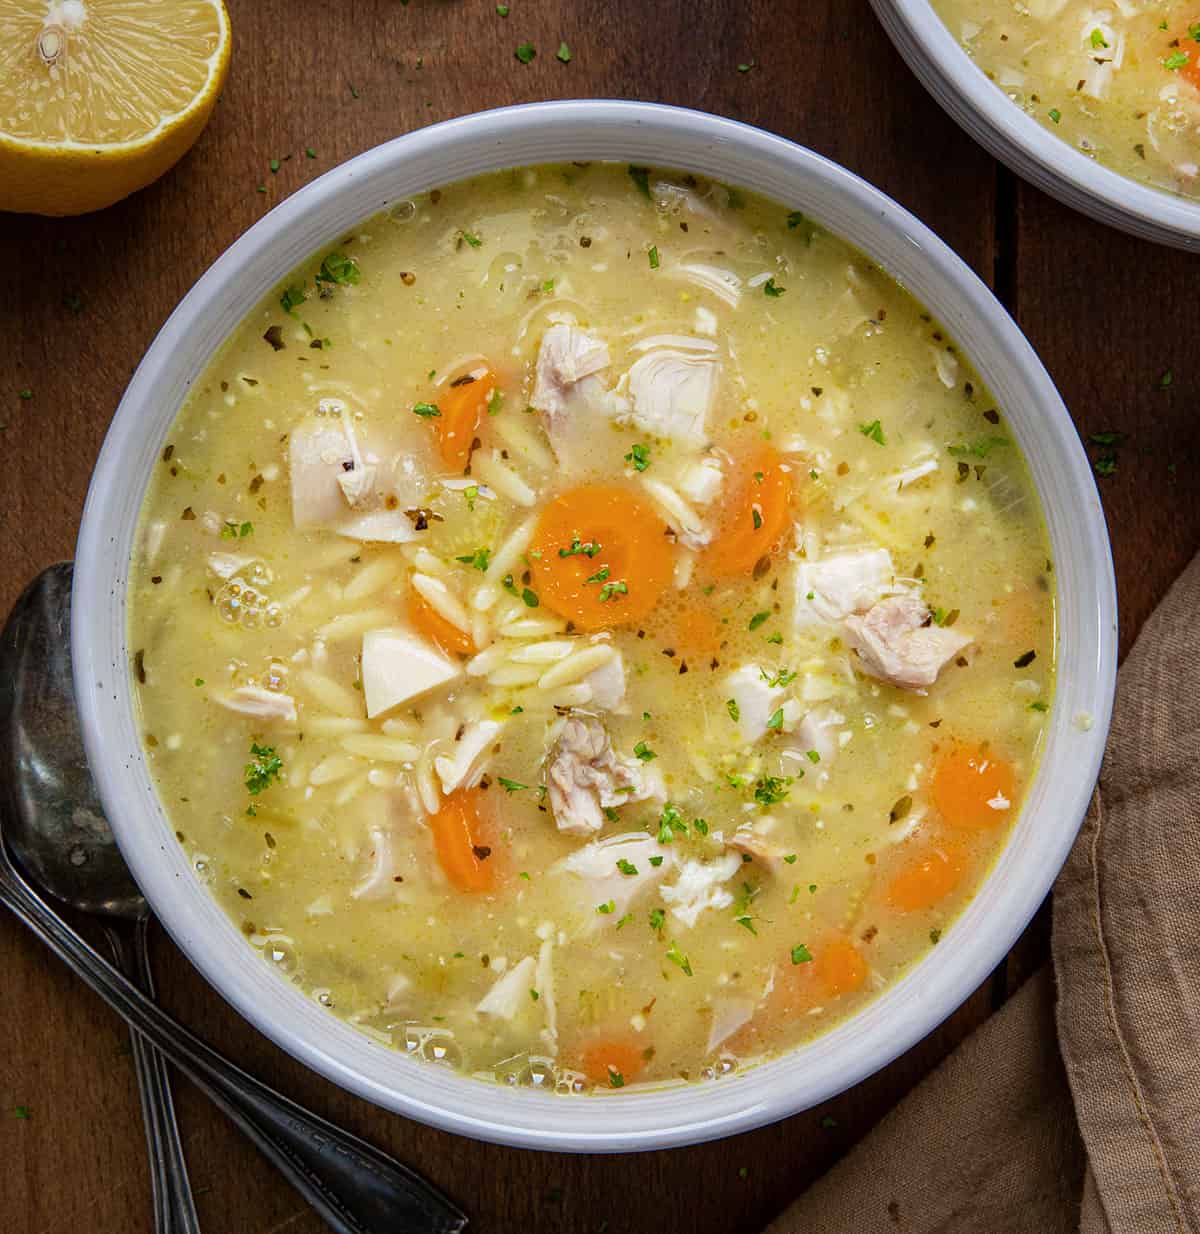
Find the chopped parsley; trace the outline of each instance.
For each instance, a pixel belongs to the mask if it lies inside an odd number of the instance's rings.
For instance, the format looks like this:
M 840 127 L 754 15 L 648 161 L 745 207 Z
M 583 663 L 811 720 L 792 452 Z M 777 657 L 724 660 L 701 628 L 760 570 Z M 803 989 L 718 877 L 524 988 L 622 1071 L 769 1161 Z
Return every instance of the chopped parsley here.
M 571 546 L 565 549 L 560 548 L 557 555 L 561 558 L 566 558 L 576 555 L 582 554 L 590 558 L 596 557 L 603 548 L 599 543 L 590 541 L 582 544 L 577 536 L 573 538 Z
M 480 572 L 485 572 L 489 569 L 490 551 L 487 547 L 482 547 L 469 554 L 457 556 L 455 560 L 461 563 L 472 566 Z
M 763 289 L 765 296 L 773 298 L 778 298 L 784 295 L 787 289 L 776 284 L 774 277 L 772 275 L 763 285 Z
M 649 857 L 649 862 L 652 867 L 657 868 L 661 866 L 663 862 L 663 856 L 660 854 Z
M 540 995 L 538 991 L 534 988 L 530 988 L 529 993 L 532 1001 L 536 1002 L 540 1000 Z
M 615 900 L 610 900 L 597 906 L 595 911 L 599 914 L 604 915 L 612 914 L 615 910 Z
M 660 258 L 657 246 L 652 246 L 648 251 L 648 258 L 650 269 L 660 269 Z
M 253 524 L 248 521 L 239 523 L 235 521 L 226 521 L 221 528 L 220 537 L 226 539 L 244 538 L 252 534 L 254 530 Z
M 32 389 L 24 388 L 18 391 L 18 398 L 23 401 L 31 401 L 34 396 Z
M 814 749 L 806 751 L 806 756 L 809 760 L 811 762 L 815 764 L 821 762 L 821 757 L 818 751 Z
M 794 965 L 798 965 L 804 963 L 812 962 L 813 958 L 812 954 L 808 947 L 804 944 L 798 944 L 791 949 L 791 960 Z
M 773 776 L 764 776 L 755 781 L 753 798 L 760 804 L 766 806 L 777 804 L 785 800 L 789 795 L 790 778 Z
M 269 161 L 269 168 L 272 174 L 276 174 L 280 171 L 281 164 L 279 158 L 271 158 Z
M 1056 124 L 1060 123 L 1061 119 L 1061 111 L 1055 107 L 1048 110 L 1048 117 Z
M 660 816 L 657 839 L 660 844 L 671 844 L 675 832 L 686 834 L 686 825 L 682 820 L 680 809 L 668 801 L 664 807 Z
M 769 688 L 776 689 L 785 687 L 795 680 L 797 675 L 794 671 L 780 670 L 776 675 L 772 676 L 760 668 L 760 673 Z
M 688 976 L 693 976 L 693 971 L 688 957 L 679 948 L 676 942 L 672 941 L 667 950 L 666 955 L 667 959 L 678 967 Z
M 296 316 L 295 309 L 298 305 L 306 301 L 307 297 L 304 283 L 292 284 L 286 288 L 280 298 L 280 304 L 284 311 L 292 316 Z
M 628 168 L 628 173 L 642 195 L 649 199 L 651 195 L 649 184 L 649 168 L 631 165 Z
M 634 753 L 638 759 L 644 762 L 648 762 L 654 760 L 657 756 L 655 752 L 650 748 L 644 740 L 639 740 L 634 747 Z
M 1163 66 L 1169 70 L 1176 71 L 1186 66 L 1189 60 L 1189 53 L 1184 51 L 1176 50 L 1162 61 Z
M 740 719 L 740 709 L 735 699 L 731 698 L 726 700 L 726 708 L 731 718 L 736 724 Z
M 756 630 L 769 619 L 771 615 L 771 611 L 759 611 L 752 616 L 748 624 L 748 629 L 752 631 Z
M 1104 48 L 1111 46 L 1105 38 L 1102 30 L 1097 27 L 1090 32 L 1090 42 L 1092 47 L 1097 49 Z
M 805 224 L 806 220 L 806 216 L 800 211 L 792 211 L 787 215 L 786 224 L 788 229 L 793 230 L 798 228 Z
M 1037 700 L 1029 704 L 1029 709 L 1033 711 L 1043 713 L 1048 711 L 1048 704 L 1041 700 Z
M 419 402 L 413 406 L 412 411 L 415 415 L 425 418 L 440 417 L 441 413 L 436 404 L 428 402 Z
M 709 826 L 706 820 L 702 818 L 694 818 L 692 824 L 693 829 L 700 835 L 707 836 L 709 832 Z
M 510 6 L 505 4 L 496 4 L 496 13 L 502 17 L 507 17 L 510 12 Z
M 315 149 L 311 147 L 306 147 L 305 152 L 307 158 L 312 159 L 316 159 L 317 155 Z
M 650 452 L 651 448 L 649 444 L 638 443 L 632 446 L 630 452 L 624 455 L 624 460 L 630 463 L 635 470 L 642 473 L 650 466 Z
M 510 794 L 528 789 L 531 786 L 502 776 L 498 776 L 497 781 L 506 792 Z
M 665 911 L 661 908 L 655 908 L 649 911 L 649 924 L 652 930 L 656 932 L 660 932 L 665 924 Z
M 528 587 L 524 587 L 521 593 L 521 597 L 525 605 L 530 608 L 537 608 L 539 605 L 539 599 L 536 593 Z
M 625 1082 L 622 1073 L 610 1064 L 606 1066 L 610 1088 L 620 1088 L 624 1086 Z
M 781 706 L 775 710 L 768 720 L 766 727 L 770 730 L 781 730 L 783 719 L 783 710 Z
M 619 930 L 634 919 L 632 913 L 628 913 L 617 920 L 615 928 Z
M 880 419 L 876 419 L 868 423 L 859 424 L 859 432 L 881 446 L 887 444 Z
M 466 231 L 462 231 L 462 238 L 470 247 L 475 248 L 481 247 L 483 242 L 481 238 L 472 232 Z
M 752 934 L 757 936 L 757 930 L 753 922 L 753 918 L 747 915 L 735 917 L 736 922 L 748 930 Z
M 636 876 L 638 871 L 636 866 L 626 858 L 621 858 L 617 860 L 616 865 L 621 874 L 627 876 Z
M 556 58 L 565 65 L 572 60 L 572 54 L 567 43 L 562 40 L 556 53 Z
M 525 42 L 518 45 L 514 53 L 519 62 L 525 65 L 531 64 L 536 55 L 536 50 L 533 44 L 529 42 Z
M 14 1116 L 17 1120 L 28 1121 L 31 1119 L 31 1112 L 29 1107 L 25 1105 L 17 1105 L 14 1109 Z
M 257 795 L 265 790 L 280 777 L 284 765 L 272 746 L 261 746 L 253 741 L 250 748 L 252 759 L 244 768 L 245 785 L 250 794 Z
M 318 284 L 333 285 L 353 285 L 359 283 L 361 276 L 358 265 L 353 258 L 337 252 L 332 252 L 323 259 L 315 280 Z
M 947 452 L 954 457 L 972 457 L 985 460 L 993 449 L 1011 445 L 1011 441 L 1003 436 L 990 436 L 976 441 L 972 443 L 951 445 L 947 447 Z
M 783 857 L 783 861 L 788 864 L 794 864 L 797 860 L 797 854 L 794 853 L 788 854 Z
M 602 586 L 599 595 L 599 600 L 603 602 L 611 600 L 618 595 L 628 594 L 628 584 L 623 579 L 618 581 L 607 582 Z

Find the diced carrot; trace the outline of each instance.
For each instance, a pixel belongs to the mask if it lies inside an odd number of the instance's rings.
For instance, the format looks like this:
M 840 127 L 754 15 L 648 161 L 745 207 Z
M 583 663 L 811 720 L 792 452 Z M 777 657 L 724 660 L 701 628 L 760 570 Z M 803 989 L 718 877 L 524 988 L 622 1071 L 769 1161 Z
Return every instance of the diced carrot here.
M 495 885 L 494 858 L 480 840 L 481 823 L 478 806 L 481 789 L 458 789 L 446 798 L 439 811 L 428 819 L 438 861 L 451 883 L 459 890 L 471 893 L 489 891 Z
M 703 566 L 712 574 L 722 578 L 750 574 L 760 560 L 776 551 L 781 544 L 788 524 L 793 487 L 790 467 L 771 446 L 760 445 L 741 461 L 732 475 L 719 518 L 716 538 L 703 555 Z
M 822 988 L 826 997 L 830 998 L 857 991 L 865 982 L 868 971 L 866 960 L 855 945 L 843 937 L 834 936 L 813 948 L 813 965 L 814 975 Z
M 892 877 L 885 894 L 887 904 L 901 912 L 911 912 L 925 910 L 939 903 L 959 885 L 964 873 L 966 863 L 963 851 L 955 845 L 940 843 L 929 847 L 922 845 L 915 856 L 910 857 Z
M 497 376 L 490 367 L 477 375 L 467 374 L 450 385 L 437 399 L 438 416 L 431 419 L 439 438 L 440 453 L 444 462 L 456 471 L 463 472 L 469 463 L 472 444 L 486 410 L 489 399 L 498 384 Z
M 672 575 L 672 559 L 666 526 L 650 505 L 630 489 L 618 486 L 590 485 L 568 491 L 544 507 L 530 544 L 529 555 L 533 589 L 546 605 L 584 630 L 612 628 L 643 620 L 653 612 Z
M 1186 61 L 1178 70 L 1181 76 L 1196 88 L 1200 89 L 1200 40 L 1195 39 L 1189 31 L 1179 37 L 1175 44 L 1168 49 L 1168 55 L 1186 54 Z
M 716 655 L 725 636 L 725 630 L 710 608 L 697 602 L 685 602 L 676 615 L 674 640 L 681 651 L 709 656 Z
M 410 622 L 417 631 L 432 641 L 448 654 L 474 655 L 476 649 L 471 636 L 441 616 L 422 596 L 413 591 L 410 596 L 408 610 Z
M 945 822 L 952 827 L 968 830 L 980 830 L 999 826 L 1012 817 L 1011 811 L 1015 798 L 1015 775 L 1011 764 L 993 755 L 983 747 L 960 745 L 938 759 L 932 778 L 932 800 Z
M 584 1048 L 580 1061 L 580 1068 L 593 1084 L 610 1087 L 621 1087 L 634 1081 L 643 1069 L 645 1064 L 644 1049 L 633 1039 L 626 1037 L 595 1039 Z

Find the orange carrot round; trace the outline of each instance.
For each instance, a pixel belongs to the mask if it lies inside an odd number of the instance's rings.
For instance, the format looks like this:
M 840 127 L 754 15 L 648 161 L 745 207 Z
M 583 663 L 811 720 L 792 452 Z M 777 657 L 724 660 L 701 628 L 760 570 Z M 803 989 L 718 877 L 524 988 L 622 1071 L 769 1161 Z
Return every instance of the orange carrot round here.
M 433 837 L 435 852 L 440 865 L 452 884 L 461 891 L 476 893 L 491 890 L 495 883 L 493 858 L 488 847 L 482 844 L 480 839 L 481 823 L 478 806 L 481 789 L 458 789 L 447 797 L 437 813 L 429 816 L 428 823 Z
M 967 830 L 982 830 L 998 826 L 1010 819 L 1015 799 L 1015 775 L 1012 765 L 983 748 L 963 745 L 940 757 L 935 768 L 932 781 L 932 800 L 948 826 Z
M 775 552 L 782 542 L 788 524 L 793 485 L 791 469 L 771 446 L 761 445 L 754 449 L 734 470 L 720 514 L 716 538 L 704 554 L 703 564 L 710 573 L 719 577 L 732 577 L 751 573 L 760 559 Z
M 964 853 L 955 846 L 940 844 L 930 848 L 924 848 L 906 862 L 892 878 L 887 888 L 885 897 L 888 904 L 902 913 L 925 910 L 939 903 L 957 887 L 962 879 L 965 867 Z
M 1170 48 L 1171 53 L 1185 53 L 1187 58 L 1186 62 L 1178 70 L 1181 76 L 1196 88 L 1200 90 L 1200 43 L 1189 36 L 1180 36 L 1177 46 Z
M 634 1081 L 644 1068 L 645 1060 L 643 1048 L 629 1037 L 614 1037 L 594 1040 L 584 1048 L 580 1061 L 580 1068 L 593 1084 L 610 1087 L 621 1087 Z
M 481 375 L 466 375 L 469 380 L 459 378 L 442 393 L 436 403 L 439 415 L 431 420 L 438 435 L 441 456 L 446 465 L 459 472 L 464 471 L 469 463 L 472 444 L 487 408 L 489 399 L 498 384 L 496 374 L 488 367 Z
M 590 485 L 570 490 L 548 504 L 542 511 L 529 548 L 533 588 L 546 605 L 584 630 L 613 628 L 645 619 L 655 608 L 672 575 L 673 566 L 666 526 L 650 505 L 631 490 L 620 486 Z
M 435 643 L 445 652 L 453 654 L 474 655 L 476 648 L 470 635 L 442 617 L 422 596 L 413 591 L 409 597 L 408 612 L 410 622 L 416 631 Z

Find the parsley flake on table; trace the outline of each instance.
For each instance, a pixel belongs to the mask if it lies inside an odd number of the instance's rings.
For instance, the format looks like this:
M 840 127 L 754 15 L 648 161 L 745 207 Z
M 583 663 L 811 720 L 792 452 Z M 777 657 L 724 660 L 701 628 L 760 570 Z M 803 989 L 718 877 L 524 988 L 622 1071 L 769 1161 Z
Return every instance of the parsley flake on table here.
M 530 64 L 536 56 L 536 50 L 534 46 L 531 42 L 525 42 L 518 45 L 514 53 L 519 62 L 525 65 Z
M 572 58 L 572 54 L 567 43 L 563 40 L 560 44 L 555 57 L 564 64 L 569 63 Z

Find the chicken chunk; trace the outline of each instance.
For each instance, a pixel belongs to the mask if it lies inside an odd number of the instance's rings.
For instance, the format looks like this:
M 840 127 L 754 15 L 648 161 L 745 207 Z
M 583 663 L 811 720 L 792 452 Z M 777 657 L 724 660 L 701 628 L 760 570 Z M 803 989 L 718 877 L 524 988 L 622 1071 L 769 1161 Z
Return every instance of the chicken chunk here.
M 511 1022 L 519 1012 L 530 1007 L 531 1003 L 529 992 L 536 980 L 537 962 L 531 954 L 523 958 L 497 980 L 475 1008 L 476 1015 L 482 1019 L 502 1020 Z
M 225 693 L 213 693 L 213 700 L 226 709 L 255 719 L 281 721 L 287 724 L 295 724 L 298 718 L 294 700 L 290 695 L 256 686 L 244 685 Z
M 802 560 L 797 564 L 795 574 L 795 626 L 801 628 L 821 623 L 833 623 L 865 610 L 896 589 L 893 561 L 887 550 L 880 548 L 853 550 L 831 554 L 816 560 Z
M 728 853 L 714 861 L 706 862 L 690 859 L 683 863 L 675 883 L 661 888 L 661 897 L 668 906 L 673 917 L 685 928 L 693 928 L 699 916 L 704 910 L 725 908 L 733 903 L 734 896 L 723 884 L 735 876 L 743 863 L 739 853 Z
M 466 725 L 453 748 L 452 754 L 437 756 L 434 761 L 434 768 L 442 784 L 443 793 L 449 794 L 461 787 L 471 787 L 478 783 L 482 775 L 485 763 L 484 755 L 504 727 L 504 721 L 485 720 Z
M 393 628 L 368 630 L 363 636 L 361 668 L 363 688 L 368 718 L 374 718 L 409 700 L 456 679 L 462 675 L 462 668 L 415 635 L 405 630 Z
M 728 674 L 721 682 L 721 695 L 733 703 L 729 713 L 736 716 L 737 733 L 744 744 L 756 742 L 767 732 L 768 722 L 786 697 L 786 689 L 769 686 L 767 678 L 757 664 L 746 664 Z
M 614 656 L 584 678 L 584 682 L 591 690 L 590 706 L 599 710 L 611 712 L 623 707 L 625 702 L 626 684 L 626 676 L 623 658 L 619 651 Z
M 647 771 L 639 761 L 616 756 L 604 726 L 594 718 L 573 714 L 566 719 L 550 754 L 547 772 L 549 798 L 558 830 L 571 834 L 590 835 L 601 830 L 605 820 L 604 809 L 661 796 L 661 787 L 658 777 Z
M 530 403 L 539 413 L 556 457 L 561 464 L 566 462 L 579 435 L 573 431 L 573 412 L 590 403 L 602 403 L 608 391 L 599 374 L 610 366 L 610 351 L 604 342 L 572 324 L 559 323 L 549 327 L 543 335 L 536 364 L 535 383 Z
M 592 926 L 619 921 L 637 898 L 652 888 L 673 869 L 674 857 L 670 848 L 660 845 L 655 838 L 644 832 L 622 834 L 586 844 L 565 858 L 557 868 L 582 881 L 585 888 L 577 898 L 589 912 Z M 611 902 L 614 907 L 612 913 L 596 914 L 593 907 Z M 660 859 L 657 865 L 651 865 L 650 857 Z M 627 863 L 619 868 L 618 860 Z
M 843 624 L 848 643 L 858 654 L 861 668 L 869 675 L 903 689 L 924 693 L 933 685 L 942 669 L 972 643 L 972 637 L 932 624 L 927 606 L 916 595 L 904 594 L 883 600 L 873 606 L 862 616 L 848 616 Z
M 708 417 L 714 401 L 720 368 L 713 343 L 704 340 L 677 340 L 695 346 L 665 346 L 652 349 L 635 361 L 628 373 L 628 387 L 632 402 L 632 422 L 642 431 L 693 449 L 702 449 L 708 442 Z

